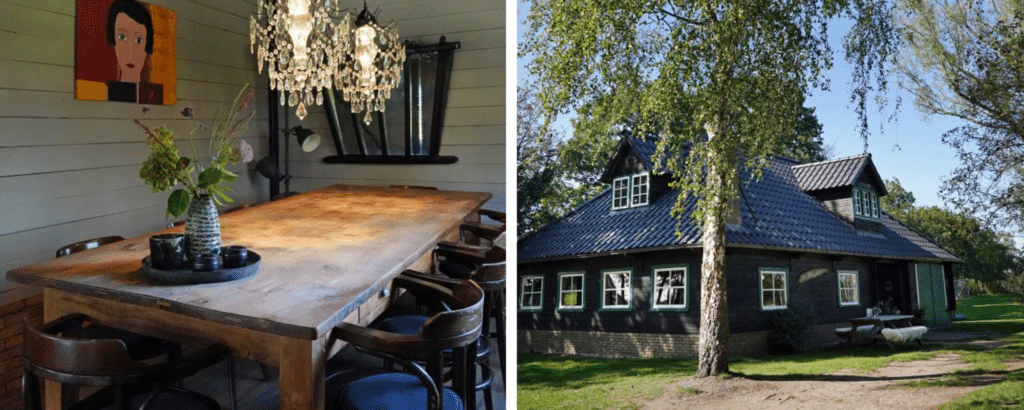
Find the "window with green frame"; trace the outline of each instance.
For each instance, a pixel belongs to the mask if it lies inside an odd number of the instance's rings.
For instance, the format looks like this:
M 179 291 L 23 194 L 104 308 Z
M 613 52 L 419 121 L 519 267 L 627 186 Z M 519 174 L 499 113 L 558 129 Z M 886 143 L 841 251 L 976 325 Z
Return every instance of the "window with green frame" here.
M 855 306 L 860 305 L 859 298 L 859 292 L 858 271 L 837 271 L 837 275 L 839 290 L 839 301 L 841 306 Z
M 583 292 L 584 276 L 584 272 L 567 272 L 559 274 L 559 310 L 582 310 L 584 306 Z
M 653 292 L 651 298 L 651 310 L 686 310 L 688 307 L 687 282 L 688 270 L 688 265 L 678 265 L 674 266 L 653 267 L 652 272 L 652 282 Z
M 631 308 L 631 298 L 632 294 L 631 285 L 632 270 L 627 269 L 602 270 L 603 282 L 602 305 L 603 309 L 625 310 Z
M 852 192 L 853 210 L 855 216 L 871 219 L 881 219 L 880 206 L 877 194 L 875 192 L 861 188 L 854 188 Z
M 786 309 L 788 306 L 788 290 L 787 286 L 788 280 L 788 273 L 786 269 L 768 268 L 760 268 L 760 305 L 762 310 L 775 310 Z
M 520 298 L 520 309 L 526 311 L 537 311 L 542 310 L 543 282 L 543 276 L 524 276 L 522 279 L 522 284 Z

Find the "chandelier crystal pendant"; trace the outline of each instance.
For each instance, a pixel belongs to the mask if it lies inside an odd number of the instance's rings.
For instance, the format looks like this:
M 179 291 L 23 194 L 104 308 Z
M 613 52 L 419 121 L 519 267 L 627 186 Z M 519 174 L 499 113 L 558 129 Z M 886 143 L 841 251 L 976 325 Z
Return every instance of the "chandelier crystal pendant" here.
M 343 97 L 350 104 L 352 113 L 365 113 L 363 120 L 368 126 L 372 121 L 372 111 L 384 112 L 386 99 L 390 96 L 391 89 L 397 87 L 401 80 L 401 71 L 405 61 L 405 46 L 399 40 L 399 36 L 394 22 L 382 28 L 368 9 L 364 0 L 364 8 L 354 21 L 354 25 L 347 17 L 339 28 L 342 35 L 338 37 L 344 52 L 337 70 L 334 74 L 334 84 L 342 91 Z
M 256 53 L 258 72 L 262 74 L 263 64 L 267 65 L 271 88 L 280 92 L 280 104 L 296 107 L 296 115 L 301 120 L 307 115 L 307 106 L 321 105 L 323 101 L 321 89 L 333 88 L 332 80 L 337 66 L 343 59 L 342 42 L 336 34 L 332 16 L 338 14 L 338 0 L 316 1 L 312 8 L 310 0 L 259 0 L 257 14 L 250 19 L 250 32 L 251 52 Z M 351 25 L 351 14 L 345 13 L 342 25 Z M 346 29 L 342 34 L 348 35 Z

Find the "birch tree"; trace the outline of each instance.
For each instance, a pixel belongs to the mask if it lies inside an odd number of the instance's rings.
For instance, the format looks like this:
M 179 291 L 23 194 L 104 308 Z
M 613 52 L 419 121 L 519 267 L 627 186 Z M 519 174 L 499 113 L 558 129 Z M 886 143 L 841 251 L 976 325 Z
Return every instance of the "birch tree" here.
M 797 127 L 803 99 L 811 89 L 828 87 L 823 74 L 833 65 L 833 54 L 828 41 L 827 25 L 835 18 L 851 18 L 855 23 L 844 41 L 847 60 L 853 64 L 851 99 L 860 118 L 862 138 L 867 138 L 866 97 L 873 91 L 885 91 L 885 61 L 898 45 L 891 26 L 890 6 L 881 0 L 845 0 L 803 1 L 537 0 L 530 4 L 527 39 L 520 43 L 519 57 L 531 59 L 528 73 L 538 81 L 542 106 L 549 117 L 585 106 L 598 120 L 587 132 L 609 135 L 628 123 L 641 135 L 648 133 L 659 135 L 655 163 L 669 157 L 668 170 L 678 178 L 672 186 L 680 190 L 672 213 L 679 218 L 691 218 L 703 227 L 698 378 L 728 372 L 729 327 L 725 255 L 725 219 L 729 201 L 737 195 L 740 167 L 759 178 L 767 154 L 777 152 Z M 696 204 L 692 213 L 686 211 L 685 203 L 693 198 Z

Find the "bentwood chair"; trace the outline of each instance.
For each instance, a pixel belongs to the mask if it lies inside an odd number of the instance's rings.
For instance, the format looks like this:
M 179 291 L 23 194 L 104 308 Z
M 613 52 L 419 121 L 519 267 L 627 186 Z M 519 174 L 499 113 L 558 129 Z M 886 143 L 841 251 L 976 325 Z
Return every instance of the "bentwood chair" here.
M 505 248 L 500 246 L 478 246 L 447 242 L 440 242 L 434 251 L 435 265 L 441 275 L 456 279 L 474 279 L 485 291 L 485 312 L 483 334 L 487 337 L 493 337 L 497 339 L 502 378 L 505 381 L 505 347 L 506 343 L 504 302 L 505 298 L 506 257 Z M 504 231 L 493 241 L 501 242 Z M 494 329 L 490 327 L 492 319 L 495 323 Z
M 339 398 L 343 410 L 377 410 L 426 408 L 430 410 L 475 408 L 475 368 L 472 364 L 482 324 L 483 291 L 474 281 L 464 281 L 451 288 L 416 278 L 401 275 L 393 281 L 395 287 L 404 288 L 419 298 L 430 299 L 446 306 L 451 310 L 438 312 L 422 323 L 415 334 L 399 334 L 343 323 L 334 329 L 331 337 L 349 342 L 359 351 L 382 358 L 391 363 L 398 363 L 404 372 L 399 374 L 391 371 L 360 378 L 344 387 Z M 452 358 L 452 388 L 444 387 L 444 357 L 447 350 Z M 418 361 L 425 357 L 425 366 Z
M 100 246 L 125 240 L 122 236 L 113 235 L 115 236 L 109 236 L 84 240 L 60 247 L 56 252 L 56 257 L 61 257 L 82 251 L 99 247 Z
M 160 362 L 142 362 L 132 357 L 122 340 L 114 339 L 83 337 L 83 325 L 92 320 L 84 314 L 70 314 L 47 323 L 38 328 L 30 324 L 27 318 L 23 319 L 24 332 L 21 355 L 25 370 L 22 383 L 22 405 L 25 410 L 41 410 L 39 378 L 55 381 L 65 385 L 78 385 L 97 386 L 100 390 L 73 404 L 67 402 L 77 399 L 69 394 L 64 395 L 66 404 L 71 404 L 70 409 L 106 409 L 121 410 L 133 408 L 144 409 L 220 409 L 219 403 L 210 398 L 170 384 L 223 360 L 228 352 L 227 348 L 217 345 L 206 347 L 185 358 L 175 358 L 168 355 Z
M 504 273 L 499 279 L 485 272 L 471 280 L 484 290 L 483 322 L 481 326 L 482 333 L 476 344 L 477 355 L 474 362 L 480 371 L 480 379 L 475 383 L 474 390 L 484 392 L 485 407 L 489 410 L 494 409 L 492 388 L 493 384 L 493 371 L 490 364 L 491 343 L 486 333 L 488 329 L 489 292 L 493 292 L 496 288 L 504 286 Z M 389 332 L 405 334 L 416 334 L 424 323 L 429 320 L 429 316 L 412 314 L 396 316 L 383 320 L 380 325 L 381 329 Z M 420 280 L 451 288 L 455 288 L 468 280 L 454 279 L 407 270 L 400 275 L 402 277 Z M 438 305 L 431 300 L 422 298 L 415 294 L 418 303 L 427 306 L 434 311 L 448 309 L 444 304 Z M 446 355 L 444 364 L 449 367 L 452 361 Z M 416 359 L 422 361 L 422 357 Z

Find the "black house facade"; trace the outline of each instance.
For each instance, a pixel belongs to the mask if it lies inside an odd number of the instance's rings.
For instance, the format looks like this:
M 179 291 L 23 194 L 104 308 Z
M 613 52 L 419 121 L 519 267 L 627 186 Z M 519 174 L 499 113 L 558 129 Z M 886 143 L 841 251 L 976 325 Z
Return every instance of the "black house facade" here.
M 869 153 L 805 165 L 782 157 L 770 160 L 760 180 L 745 179 L 727 226 L 727 288 L 732 354 L 747 355 L 765 352 L 770 311 L 801 308 L 813 317 L 810 344 L 823 345 L 839 342 L 833 329 L 849 324 L 849 318 L 861 317 L 879 301 L 892 300 L 903 313 L 923 308 L 925 324 L 932 328 L 950 325 L 955 304 L 952 283 L 952 263 L 960 262 L 958 257 L 881 211 L 878 199 L 887 193 Z M 567 215 L 518 242 L 518 350 L 609 357 L 695 357 L 699 331 L 701 244 L 701 229 L 689 219 L 676 220 L 669 212 L 679 193 L 668 186 L 672 176 L 651 162 L 655 141 L 651 138 L 623 137 L 601 180 L 610 187 Z

